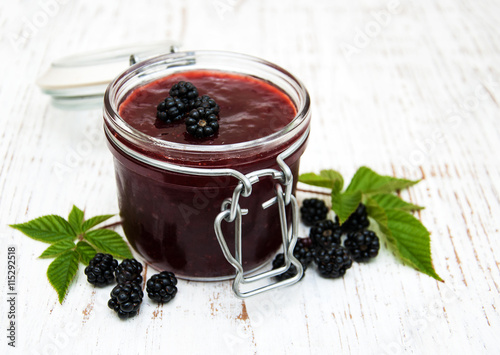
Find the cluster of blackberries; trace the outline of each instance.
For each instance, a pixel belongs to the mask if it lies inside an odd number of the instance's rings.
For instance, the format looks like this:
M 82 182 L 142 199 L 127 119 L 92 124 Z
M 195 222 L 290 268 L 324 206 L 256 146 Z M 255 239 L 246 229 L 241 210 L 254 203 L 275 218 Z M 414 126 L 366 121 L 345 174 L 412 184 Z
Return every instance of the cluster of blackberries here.
M 299 238 L 292 253 L 301 263 L 305 271 L 310 264 L 314 262 L 320 275 L 327 278 L 333 278 L 342 277 L 352 265 L 353 261 L 366 261 L 377 256 L 380 247 L 379 240 L 375 233 L 366 229 L 370 225 L 365 205 L 361 203 L 353 214 L 340 226 L 338 218 L 334 221 L 326 219 L 329 210 L 323 201 L 316 199 L 305 199 L 300 210 L 303 223 L 311 226 L 308 238 Z M 290 278 L 298 272 L 293 264 L 286 273 L 277 276 L 279 280 Z M 284 265 L 284 254 L 278 254 L 273 262 L 273 270 Z M 342 238 L 344 234 L 346 237 L 342 246 Z
M 108 307 L 114 310 L 117 314 L 119 318 L 124 319 L 132 317 L 137 314 L 143 299 L 144 295 L 142 288 L 143 279 L 142 275 L 143 267 L 141 263 L 135 259 L 124 259 L 120 264 L 109 254 L 97 253 L 85 269 L 88 282 L 96 286 L 102 287 L 111 284 L 116 280 L 118 284 L 113 289 L 110 294 L 111 298 L 108 302 Z M 146 282 L 146 290 L 149 298 L 154 301 L 159 302 L 166 303 L 173 299 L 177 292 L 177 280 L 174 273 L 165 271 L 154 275 Z
M 157 107 L 157 118 L 166 123 L 174 123 L 179 121 L 184 118 L 187 132 L 198 138 L 203 138 L 215 135 L 219 129 L 219 117 L 220 107 L 211 97 L 204 95 L 200 97 L 197 89 L 192 83 L 181 81 L 172 86 L 166 99 L 159 103 Z

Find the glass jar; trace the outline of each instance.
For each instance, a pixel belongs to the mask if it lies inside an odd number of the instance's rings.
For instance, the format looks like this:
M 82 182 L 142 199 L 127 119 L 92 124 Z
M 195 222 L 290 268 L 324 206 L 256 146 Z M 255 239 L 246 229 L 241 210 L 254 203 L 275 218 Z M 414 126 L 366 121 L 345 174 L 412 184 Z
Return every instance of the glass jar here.
M 124 232 L 130 244 L 142 257 L 144 261 L 156 269 L 172 271 L 180 278 L 195 280 L 221 280 L 235 277 L 235 268 L 227 260 L 227 250 L 241 249 L 241 255 L 237 255 L 246 274 L 264 266 L 271 260 L 283 243 L 283 225 L 279 209 L 275 207 L 277 187 L 287 199 L 285 218 L 292 213 L 287 194 L 294 193 L 299 167 L 299 160 L 306 146 L 310 121 L 310 101 L 308 93 L 302 83 L 282 68 L 258 58 L 229 52 L 197 51 L 166 54 L 135 64 L 119 76 L 108 86 L 104 100 L 104 124 L 109 148 L 114 157 L 120 213 Z M 160 78 L 191 70 L 209 70 L 234 73 L 257 78 L 270 83 L 288 96 L 298 112 L 291 122 L 277 132 L 270 131 L 261 138 L 239 143 L 220 145 L 204 145 L 175 143 L 152 137 L 133 128 L 119 116 L 119 106 L 134 90 Z M 237 245 L 238 229 L 234 225 L 236 214 L 241 218 L 241 246 Z M 216 219 L 225 210 L 228 214 L 219 219 L 219 236 Z M 277 159 L 280 154 L 284 161 L 280 163 Z M 270 127 L 262 127 L 263 133 Z

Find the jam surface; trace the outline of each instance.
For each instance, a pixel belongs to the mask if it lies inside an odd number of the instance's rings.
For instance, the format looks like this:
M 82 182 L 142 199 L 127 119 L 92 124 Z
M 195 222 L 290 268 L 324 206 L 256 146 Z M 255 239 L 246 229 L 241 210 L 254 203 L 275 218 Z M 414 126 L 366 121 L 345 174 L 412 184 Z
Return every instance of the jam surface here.
M 136 89 L 120 104 L 119 111 L 120 116 L 130 125 L 136 129 L 153 137 L 177 143 L 208 145 L 220 145 L 244 142 L 264 137 L 280 130 L 288 124 L 296 116 L 296 109 L 288 96 L 276 87 L 265 81 L 248 76 L 224 72 L 199 70 L 175 74 L 162 78 Z M 168 124 L 164 123 L 156 118 L 156 106 L 168 96 L 171 86 L 180 81 L 189 81 L 197 87 L 200 96 L 208 95 L 216 101 L 220 107 L 219 131 L 215 136 L 204 139 L 197 139 L 186 132 L 184 121 Z

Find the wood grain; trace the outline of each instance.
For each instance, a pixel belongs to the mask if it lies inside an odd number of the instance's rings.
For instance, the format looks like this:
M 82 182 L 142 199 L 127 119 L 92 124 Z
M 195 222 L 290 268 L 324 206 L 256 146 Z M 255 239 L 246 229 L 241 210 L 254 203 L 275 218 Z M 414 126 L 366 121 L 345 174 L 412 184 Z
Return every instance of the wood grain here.
M 499 353 L 500 250 L 498 217 L 500 213 L 500 166 L 497 152 L 500 147 L 500 32 L 497 19 L 500 7 L 499 1 L 329 1 L 269 1 L 259 0 L 103 2 L 95 1 L 62 1 L 46 12 L 47 1 L 0 3 L 2 64 L 0 68 L 0 220 L 1 260 L 6 260 L 6 245 L 18 247 L 18 348 L 8 348 L 2 335 L 1 354 L 162 354 L 271 354 L 366 353 L 379 354 L 426 353 L 487 354 Z M 310 270 L 300 284 L 241 301 L 233 296 L 230 282 L 207 283 L 180 281 L 178 298 L 164 307 L 145 301 L 138 317 L 122 323 L 106 306 L 110 289 L 99 290 L 88 286 L 81 267 L 63 306 L 44 277 L 49 261 L 37 258 L 47 246 L 22 236 L 7 226 L 50 213 L 67 215 L 74 203 L 90 215 L 118 212 L 112 160 L 101 133 L 101 110 L 65 111 L 54 108 L 33 82 L 57 58 L 79 52 L 166 38 L 182 41 L 184 49 L 226 49 L 260 56 L 287 68 L 304 82 L 311 93 L 314 119 L 310 142 L 301 162 L 301 172 L 335 168 L 349 178 L 359 166 L 366 165 L 381 173 L 424 180 L 401 196 L 427 208 L 417 215 L 432 233 L 433 264 L 446 283 L 439 283 L 400 263 L 386 247 L 374 262 L 354 265 L 342 280 L 324 280 Z M 1 329 L 7 329 L 6 302 L 0 302 Z M 299 200 L 313 195 L 309 192 L 299 192 Z M 0 286 L 2 298 L 6 293 L 5 281 Z M 155 273 L 148 268 L 145 277 Z

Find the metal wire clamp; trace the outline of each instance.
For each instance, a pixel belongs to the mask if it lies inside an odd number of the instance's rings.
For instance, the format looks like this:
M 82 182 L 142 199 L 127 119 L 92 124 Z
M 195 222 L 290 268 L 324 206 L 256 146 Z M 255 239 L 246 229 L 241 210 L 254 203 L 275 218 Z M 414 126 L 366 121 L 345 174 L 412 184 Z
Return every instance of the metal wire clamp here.
M 293 154 L 306 140 L 309 132 L 307 130 L 300 139 L 279 155 L 276 160 L 281 171 L 274 169 L 263 169 L 249 173 L 238 183 L 231 198 L 224 200 L 219 213 L 214 222 L 214 229 L 225 258 L 236 269 L 236 275 L 232 286 L 235 294 L 239 297 L 244 298 L 280 287 L 290 285 L 299 281 L 303 275 L 303 266 L 293 255 L 293 250 L 297 241 L 298 225 L 298 206 L 296 198 L 292 195 L 293 177 L 291 170 L 285 162 L 286 158 Z M 245 277 L 242 263 L 242 216 L 249 212 L 240 208 L 239 201 L 240 195 L 247 197 L 251 192 L 247 185 L 257 183 L 259 179 L 268 176 L 276 180 L 275 189 L 276 196 L 262 204 L 262 208 L 266 209 L 277 203 L 279 211 L 284 257 L 284 263 L 281 267 L 254 275 Z M 221 225 L 223 221 L 235 224 L 235 247 L 234 256 L 230 251 L 223 234 Z M 297 274 L 290 278 L 268 284 L 264 286 L 259 286 L 258 281 L 279 275 L 287 271 L 292 265 L 296 266 Z M 289 231 L 286 213 L 286 208 L 289 204 L 291 208 L 291 228 Z M 241 285 L 255 284 L 255 288 L 243 291 Z M 284 192 L 282 186 L 286 187 Z
M 260 273 L 256 275 L 245 277 L 242 262 L 242 235 L 241 230 L 242 216 L 248 212 L 242 209 L 237 205 L 235 219 L 231 221 L 231 208 L 233 203 L 232 199 L 226 199 L 222 206 L 222 210 L 216 218 L 214 224 L 215 232 L 224 254 L 227 260 L 236 270 L 236 274 L 233 284 L 233 291 L 239 297 L 244 298 L 280 287 L 293 284 L 299 281 L 303 275 L 303 268 L 301 264 L 293 255 L 293 250 L 297 241 L 298 219 L 298 205 L 295 197 L 290 194 L 290 199 L 292 220 L 291 229 L 289 234 L 286 213 L 285 194 L 279 182 L 275 186 L 276 198 L 273 199 L 262 205 L 263 209 L 268 208 L 277 202 L 279 210 L 285 264 L 278 268 Z M 287 271 L 292 264 L 297 268 L 297 274 L 291 278 L 254 288 L 243 292 L 240 285 L 251 284 L 255 284 L 261 280 L 279 275 Z M 223 221 L 232 222 L 235 224 L 235 252 L 233 256 L 225 240 L 222 230 L 221 225 Z M 252 175 L 257 176 L 258 172 Z M 264 171 L 262 176 L 266 175 Z

